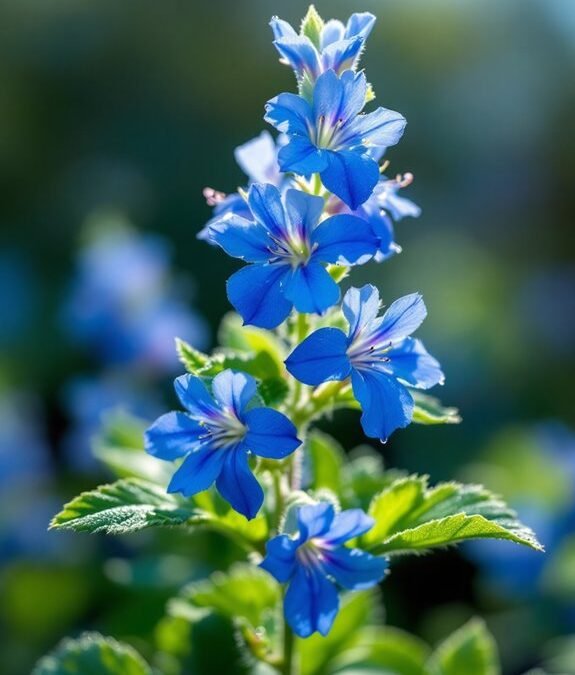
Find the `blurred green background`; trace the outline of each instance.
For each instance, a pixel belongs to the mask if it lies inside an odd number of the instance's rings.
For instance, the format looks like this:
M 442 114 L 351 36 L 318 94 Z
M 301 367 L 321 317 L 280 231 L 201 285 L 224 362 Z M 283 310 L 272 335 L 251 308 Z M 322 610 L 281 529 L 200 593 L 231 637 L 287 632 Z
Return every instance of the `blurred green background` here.
M 154 566 L 163 541 L 127 541 L 45 534 L 46 523 L 62 501 L 106 476 L 88 457 L 86 448 L 109 388 L 115 403 L 146 390 L 150 398 L 133 410 L 151 416 L 173 402 L 168 390 L 174 364 L 163 360 L 179 327 L 197 346 L 210 347 L 220 318 L 228 309 L 224 281 L 237 264 L 194 237 L 211 214 L 200 193 L 206 185 L 230 192 L 246 181 L 233 159 L 233 148 L 264 130 L 263 104 L 276 93 L 295 89 L 291 72 L 278 63 L 267 22 L 275 13 L 297 25 L 307 7 L 306 2 L 146 1 L 5 0 L 0 5 L 1 320 L 0 325 L 0 504 L 0 673 L 27 673 L 36 657 L 66 633 L 92 627 L 143 642 L 161 613 L 166 597 L 179 583 L 223 564 L 226 554 L 214 561 L 209 538 L 194 547 L 165 536 L 173 558 L 151 588 L 144 565 Z M 409 119 L 405 139 L 388 153 L 391 173 L 413 171 L 416 181 L 406 194 L 424 208 L 422 218 L 399 223 L 395 235 L 404 252 L 381 265 L 355 269 L 352 283 L 376 282 L 386 303 L 407 292 L 422 291 L 430 314 L 420 334 L 443 365 L 448 380 L 440 394 L 444 403 L 460 407 L 464 424 L 437 428 L 411 427 L 379 447 L 387 465 L 430 474 L 433 481 L 455 478 L 485 482 L 509 498 L 533 527 L 540 525 L 562 555 L 543 562 L 508 560 L 501 550 L 446 552 L 400 564 L 384 586 L 388 621 L 431 639 L 440 638 L 474 611 L 486 616 L 501 644 L 507 674 L 519 673 L 538 662 L 549 638 L 575 631 L 575 547 L 571 517 L 575 491 L 575 413 L 572 389 L 575 378 L 575 235 L 575 3 L 571 0 L 339 0 L 315 3 L 323 18 L 345 18 L 354 11 L 371 11 L 379 18 L 362 61 L 380 104 L 402 112 Z M 70 328 L 81 309 L 97 302 L 98 287 L 70 301 L 85 281 L 87 246 L 119 220 L 132 223 L 136 237 L 163 237 L 145 270 L 160 268 L 159 279 L 138 289 L 148 299 L 159 292 L 170 295 L 169 310 L 150 308 L 136 325 L 156 337 L 136 358 L 99 353 L 98 343 Z M 364 441 L 355 413 L 336 417 L 337 435 L 348 449 Z M 124 272 L 126 285 L 147 272 L 108 256 L 110 276 Z M 141 549 L 149 556 L 136 571 L 128 561 Z M 511 568 L 507 577 L 527 579 L 518 590 L 498 573 Z M 518 627 L 513 641 L 503 628 L 511 616 Z

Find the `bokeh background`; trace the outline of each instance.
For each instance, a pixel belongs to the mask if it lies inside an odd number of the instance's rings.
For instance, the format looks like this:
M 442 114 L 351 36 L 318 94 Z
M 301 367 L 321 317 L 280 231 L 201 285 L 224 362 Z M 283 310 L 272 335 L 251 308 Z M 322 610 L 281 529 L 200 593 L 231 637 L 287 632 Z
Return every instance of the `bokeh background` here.
M 202 349 L 212 346 L 219 319 L 228 310 L 224 282 L 236 263 L 194 237 L 211 214 L 201 195 L 207 185 L 229 192 L 246 181 L 233 159 L 233 148 L 264 130 L 263 103 L 280 91 L 293 90 L 292 72 L 278 63 L 267 22 L 274 13 L 296 24 L 306 11 L 306 2 L 150 1 L 5 0 L 0 5 L 0 226 L 0 672 L 10 675 L 28 673 L 34 660 L 63 636 L 90 627 L 144 644 L 161 615 L 166 598 L 183 581 L 204 574 L 234 553 L 220 548 L 216 562 L 209 538 L 190 545 L 172 538 L 120 540 L 46 533 L 46 525 L 63 501 L 107 476 L 89 449 L 103 417 L 119 408 L 148 419 L 172 404 L 169 381 L 178 371 L 171 340 L 176 333 Z M 506 674 L 520 673 L 554 655 L 575 631 L 575 408 L 575 272 L 573 214 L 575 210 L 575 3 L 571 0 L 333 0 L 315 3 L 323 18 L 345 18 L 353 11 L 370 10 L 379 17 L 363 62 L 380 104 L 403 112 L 409 123 L 403 142 L 389 153 L 392 173 L 412 170 L 416 178 L 407 195 L 423 207 L 421 219 L 400 222 L 395 233 L 404 252 L 381 265 L 354 270 L 353 283 L 376 282 L 386 302 L 415 289 L 423 292 L 430 314 L 420 334 L 448 373 L 441 400 L 459 407 L 465 421 L 459 426 L 409 428 L 378 449 L 387 465 L 430 474 L 433 481 L 455 478 L 483 482 L 509 499 L 549 548 L 546 557 L 503 543 L 483 544 L 400 563 L 385 585 L 386 620 L 435 642 L 476 612 L 485 617 L 498 638 Z M 354 413 L 336 417 L 337 432 L 347 449 L 364 442 Z

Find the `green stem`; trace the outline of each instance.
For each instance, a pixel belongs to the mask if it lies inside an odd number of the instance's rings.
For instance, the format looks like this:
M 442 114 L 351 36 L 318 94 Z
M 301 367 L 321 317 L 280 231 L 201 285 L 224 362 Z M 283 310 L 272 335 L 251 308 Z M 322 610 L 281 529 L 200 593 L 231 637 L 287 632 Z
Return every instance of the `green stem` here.
M 294 653 L 295 641 L 293 632 L 285 619 L 284 620 L 283 643 L 283 656 L 282 669 L 281 671 L 283 675 L 294 675 Z

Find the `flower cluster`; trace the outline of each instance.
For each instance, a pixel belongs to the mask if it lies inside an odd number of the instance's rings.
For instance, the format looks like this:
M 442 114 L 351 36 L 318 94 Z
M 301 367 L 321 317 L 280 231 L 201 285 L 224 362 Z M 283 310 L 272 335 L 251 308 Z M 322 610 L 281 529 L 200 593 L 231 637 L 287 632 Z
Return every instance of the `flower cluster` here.
M 324 23 L 312 8 L 298 33 L 282 19 L 271 20 L 276 46 L 282 60 L 295 70 L 298 93 L 281 93 L 266 103 L 264 119 L 281 134 L 275 141 L 267 131 L 236 150 L 236 160 L 249 178 L 249 185 L 230 195 L 208 188 L 204 193 L 215 213 L 198 236 L 245 264 L 227 280 L 228 300 L 246 324 L 273 331 L 288 355 L 282 373 L 286 395 L 264 406 L 258 378 L 225 366 L 215 375 L 205 372 L 178 377 L 175 389 L 186 412 L 171 412 L 159 418 L 147 431 L 147 452 L 164 460 L 180 462 L 167 490 L 190 497 L 213 486 L 235 510 L 252 520 L 262 509 L 279 526 L 261 565 L 281 583 L 289 583 L 285 596 L 285 619 L 296 635 L 327 634 L 338 610 L 338 588 L 353 590 L 371 587 L 383 579 L 388 562 L 361 549 L 361 538 L 372 526 L 374 521 L 359 509 L 340 511 L 335 496 L 300 495 L 297 470 L 310 422 L 330 407 L 318 392 L 333 383 L 332 396 L 346 395 L 362 408 L 361 423 L 366 436 L 384 441 L 397 429 L 409 425 L 414 415 L 413 389 L 427 389 L 444 381 L 440 365 L 413 336 L 427 314 L 421 295 L 414 293 L 394 301 L 380 317 L 380 294 L 376 286 L 350 287 L 341 300 L 340 284 L 353 266 L 382 261 L 401 250 L 394 240 L 393 223 L 406 216 L 418 217 L 420 208 L 397 193 L 413 181 L 410 173 L 387 179 L 380 163 L 386 150 L 400 141 L 407 122 L 401 114 L 382 107 L 363 112 L 374 96 L 363 72 L 357 71 L 358 61 L 375 20 L 370 13 L 354 14 L 345 25 L 335 20 Z M 276 491 L 268 502 L 263 489 L 273 485 Z M 359 542 L 355 549 L 345 544 L 352 539 Z M 310 400 L 314 402 L 313 414 L 308 414 Z

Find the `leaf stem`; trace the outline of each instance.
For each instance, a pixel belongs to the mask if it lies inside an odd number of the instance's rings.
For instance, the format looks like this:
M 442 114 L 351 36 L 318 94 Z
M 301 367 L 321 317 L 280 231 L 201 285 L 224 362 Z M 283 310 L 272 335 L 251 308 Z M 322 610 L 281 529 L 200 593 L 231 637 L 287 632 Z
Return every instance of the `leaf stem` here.
M 283 650 L 282 675 L 294 675 L 294 653 L 295 641 L 293 632 L 284 617 L 283 646 Z

